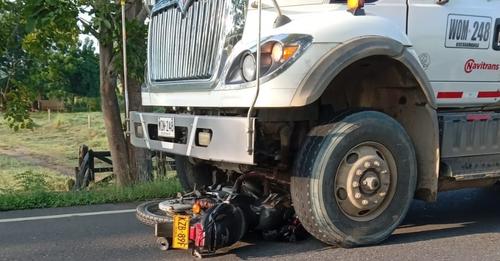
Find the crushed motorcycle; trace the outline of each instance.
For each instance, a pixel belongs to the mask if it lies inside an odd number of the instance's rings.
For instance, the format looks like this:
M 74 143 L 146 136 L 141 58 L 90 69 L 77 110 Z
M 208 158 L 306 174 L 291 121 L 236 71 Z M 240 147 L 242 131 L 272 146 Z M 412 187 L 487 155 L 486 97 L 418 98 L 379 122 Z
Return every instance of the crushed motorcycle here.
M 157 238 L 157 242 L 161 250 L 176 249 L 191 249 L 193 256 L 200 258 L 215 254 L 219 250 L 230 246 L 238 242 L 250 231 L 260 233 L 265 240 L 275 240 L 292 242 L 306 238 L 308 235 L 295 214 L 286 185 L 278 182 L 271 182 L 264 174 L 251 172 L 240 176 L 233 182 L 215 184 L 186 193 L 180 193 L 175 197 L 160 201 L 154 201 L 143 203 L 137 207 L 136 216 L 142 223 L 154 227 L 154 233 Z

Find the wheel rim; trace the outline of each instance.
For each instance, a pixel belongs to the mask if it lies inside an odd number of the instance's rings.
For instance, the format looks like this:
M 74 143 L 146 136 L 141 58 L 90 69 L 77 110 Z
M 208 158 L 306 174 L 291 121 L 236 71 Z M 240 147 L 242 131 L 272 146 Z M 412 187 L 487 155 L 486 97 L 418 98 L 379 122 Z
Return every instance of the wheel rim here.
M 372 142 L 364 142 L 351 149 L 344 157 L 337 170 L 334 187 L 335 196 L 338 205 L 344 214 L 349 218 L 356 221 L 368 221 L 373 219 L 380 215 L 388 206 L 392 199 L 395 191 L 397 179 L 397 171 L 394 157 L 390 151 L 380 143 Z
M 158 206 L 158 202 L 152 202 L 152 203 L 147 205 L 144 210 L 144 213 L 149 216 L 152 217 L 154 217 L 165 218 L 169 220 L 172 219 L 170 215 L 164 211 L 160 210 Z

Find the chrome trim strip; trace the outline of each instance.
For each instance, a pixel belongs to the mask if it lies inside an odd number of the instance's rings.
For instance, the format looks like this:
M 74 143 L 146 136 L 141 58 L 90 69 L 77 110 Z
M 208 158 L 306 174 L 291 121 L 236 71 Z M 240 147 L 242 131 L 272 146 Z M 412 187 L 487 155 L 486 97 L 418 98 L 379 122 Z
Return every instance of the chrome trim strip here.
M 146 128 L 146 126 L 143 116 L 144 115 L 140 115 L 140 122 L 142 126 L 144 139 L 145 143 L 147 149 L 151 149 L 150 143 L 149 140 L 149 134 Z M 135 127 L 133 129 L 134 133 L 135 131 Z
M 198 123 L 198 116 L 194 116 L 194 119 L 192 125 L 192 130 L 194 130 L 195 131 L 191 131 L 189 140 L 187 150 L 186 155 L 190 156 L 193 145 L 194 142 L 196 137 L 195 136 Z

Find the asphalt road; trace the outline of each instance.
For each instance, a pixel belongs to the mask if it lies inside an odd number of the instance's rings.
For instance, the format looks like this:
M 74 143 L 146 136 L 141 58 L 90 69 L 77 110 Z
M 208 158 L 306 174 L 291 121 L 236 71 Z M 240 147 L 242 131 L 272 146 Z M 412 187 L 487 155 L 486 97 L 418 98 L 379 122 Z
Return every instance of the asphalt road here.
M 417 201 L 414 202 L 404 223 L 390 238 L 381 245 L 352 249 L 332 248 L 312 239 L 296 243 L 263 242 L 258 235 L 250 234 L 244 241 L 209 260 L 255 259 L 310 260 L 469 260 L 500 260 L 500 189 L 474 189 L 441 194 L 437 203 L 429 204 Z M 124 204 L 91 206 L 68 208 L 0 212 L 0 260 L 163 260 L 192 259 L 189 252 L 176 250 L 163 252 L 157 248 L 152 229 L 138 223 L 132 211 L 136 204 Z M 62 217 L 54 219 L 41 219 L 20 221 L 12 219 L 74 213 L 83 213 L 118 210 L 119 213 L 82 216 Z

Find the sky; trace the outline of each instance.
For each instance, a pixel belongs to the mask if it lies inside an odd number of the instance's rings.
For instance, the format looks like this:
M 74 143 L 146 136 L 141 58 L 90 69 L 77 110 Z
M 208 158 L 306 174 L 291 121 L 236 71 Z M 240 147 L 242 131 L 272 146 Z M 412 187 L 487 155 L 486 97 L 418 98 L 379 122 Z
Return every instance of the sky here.
M 85 39 L 88 38 L 93 41 L 95 49 L 95 53 L 97 53 L 99 52 L 98 43 L 97 39 L 93 36 L 89 34 L 80 34 L 79 36 L 79 40 L 82 42 L 84 42 Z M 89 21 L 93 18 L 86 13 L 81 13 L 80 11 L 79 16 L 79 18 L 81 18 L 87 21 Z

